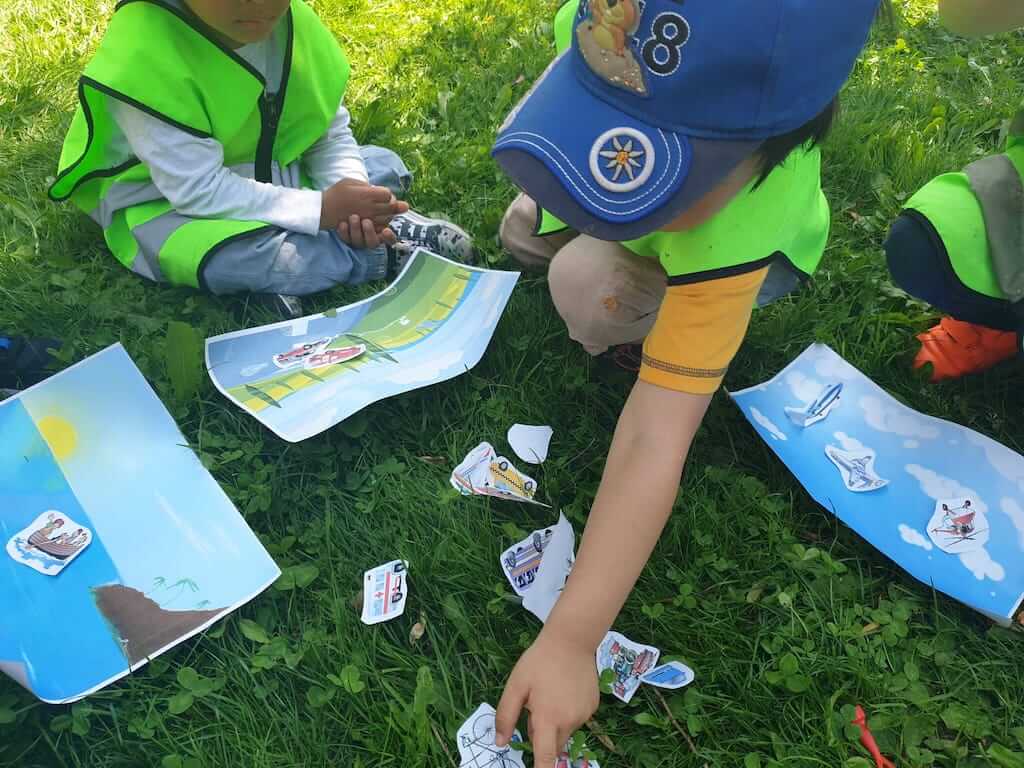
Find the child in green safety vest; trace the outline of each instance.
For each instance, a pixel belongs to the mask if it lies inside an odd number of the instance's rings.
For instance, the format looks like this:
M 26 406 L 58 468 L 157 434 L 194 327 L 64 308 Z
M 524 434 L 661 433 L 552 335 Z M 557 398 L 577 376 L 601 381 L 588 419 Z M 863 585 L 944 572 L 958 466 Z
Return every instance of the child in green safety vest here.
M 55 200 L 70 199 L 102 227 L 107 245 L 122 264 L 145 278 L 224 294 L 244 291 L 280 297 L 288 315 L 301 311 L 295 297 L 320 291 L 341 283 L 359 283 L 396 274 L 415 245 L 464 261 L 472 256 L 471 238 L 453 224 L 417 215 L 395 197 L 407 191 L 411 176 L 399 157 L 387 149 L 357 145 L 343 99 L 351 68 L 338 42 L 302 0 L 123 0 L 117 6 L 101 44 L 78 83 L 79 105 L 64 144 L 57 179 L 49 192 Z
M 497 711 L 498 744 L 507 743 L 522 709 L 529 710 L 535 765 L 550 768 L 572 732 L 590 717 L 599 702 L 595 653 L 648 560 L 675 503 L 684 462 L 708 406 L 746 334 L 753 307 L 794 290 L 815 270 L 827 242 L 830 214 L 821 186 L 819 141 L 832 123 L 838 92 L 853 68 L 879 6 L 878 0 L 576 0 L 561 8 L 554 24 L 559 55 L 501 127 L 492 154 L 523 193 L 507 212 L 502 228 L 503 243 L 525 265 L 547 267 L 551 296 L 572 337 L 593 355 L 629 342 L 642 342 L 638 378 L 621 413 L 573 569 L 540 634 L 512 671 Z
M 893 225 L 885 245 L 889 266 L 895 282 L 910 294 L 949 314 L 936 326 L 918 337 L 923 344 L 915 360 L 915 367 L 931 366 L 933 380 L 948 379 L 983 370 L 1020 353 L 1024 332 L 1024 110 L 1011 122 L 1005 153 L 976 161 L 959 173 L 947 173 L 933 180 L 908 200 L 902 213 Z M 984 35 L 1024 26 L 1024 4 L 1018 0 L 939 0 L 941 18 L 952 31 L 967 35 Z

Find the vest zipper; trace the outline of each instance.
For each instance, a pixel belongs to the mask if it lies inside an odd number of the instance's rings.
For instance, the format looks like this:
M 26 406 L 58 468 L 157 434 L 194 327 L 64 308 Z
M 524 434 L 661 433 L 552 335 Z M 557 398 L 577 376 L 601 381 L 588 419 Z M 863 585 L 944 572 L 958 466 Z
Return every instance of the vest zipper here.
M 264 90 L 259 102 L 259 108 L 261 115 L 261 132 L 257 148 L 255 163 L 255 179 L 260 182 L 272 183 L 272 171 L 273 151 L 282 110 L 285 90 L 283 84 L 277 95 L 272 95 Z

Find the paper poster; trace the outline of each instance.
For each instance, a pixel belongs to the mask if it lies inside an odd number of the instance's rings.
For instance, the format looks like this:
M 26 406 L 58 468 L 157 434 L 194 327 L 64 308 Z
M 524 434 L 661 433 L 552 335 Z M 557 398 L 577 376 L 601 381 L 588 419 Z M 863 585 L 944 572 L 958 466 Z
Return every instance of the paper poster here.
M 279 576 L 280 571 L 224 493 L 198 459 L 158 398 L 120 345 L 115 345 L 0 404 L 0 484 L 3 500 L 0 509 L 0 657 L 0 669 L 45 702 L 72 702 L 113 682 L 252 599 Z
M 1024 457 L 989 438 L 960 425 L 921 414 L 896 400 L 825 345 L 813 345 L 770 381 L 731 395 L 754 428 L 811 495 L 823 506 L 919 580 L 1008 626 L 1024 595 Z M 817 401 L 828 417 L 808 429 L 793 422 L 787 410 L 812 407 Z M 841 384 L 841 406 L 828 404 L 829 384 Z
M 318 434 L 381 399 L 451 379 L 474 367 L 481 360 L 518 278 L 518 273 L 480 269 L 458 264 L 421 249 L 414 254 L 397 280 L 381 293 L 335 311 L 213 337 L 206 341 L 206 367 L 215 385 L 227 397 L 285 440 L 297 442 Z

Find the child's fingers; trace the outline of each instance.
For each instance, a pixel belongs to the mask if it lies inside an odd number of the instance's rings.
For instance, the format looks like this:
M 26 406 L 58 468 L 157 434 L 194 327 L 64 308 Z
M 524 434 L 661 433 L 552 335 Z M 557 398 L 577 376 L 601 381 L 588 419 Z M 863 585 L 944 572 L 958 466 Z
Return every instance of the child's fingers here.
M 379 247 L 381 243 L 376 231 L 373 221 L 365 218 L 361 223 L 365 248 L 370 249 Z
M 350 244 L 354 247 L 361 250 L 365 248 L 362 231 L 361 220 L 358 214 L 350 214 L 348 221 L 348 227 L 351 234 Z
M 495 722 L 497 746 L 502 747 L 509 743 L 522 710 L 528 697 L 529 689 L 526 685 L 520 682 L 514 673 L 508 682 L 497 707 Z
M 365 191 L 365 199 L 373 203 L 389 204 L 394 199 L 391 190 L 386 187 L 372 186 Z
M 397 242 L 397 235 L 389 228 L 385 228 L 378 234 L 382 242 L 388 245 L 395 245 Z
M 405 213 L 409 211 L 410 207 L 408 203 L 400 200 L 395 200 L 394 210 L 396 215 Z
M 343 221 L 338 224 L 337 230 L 338 236 L 345 242 L 351 244 L 351 235 L 349 226 L 346 221 Z

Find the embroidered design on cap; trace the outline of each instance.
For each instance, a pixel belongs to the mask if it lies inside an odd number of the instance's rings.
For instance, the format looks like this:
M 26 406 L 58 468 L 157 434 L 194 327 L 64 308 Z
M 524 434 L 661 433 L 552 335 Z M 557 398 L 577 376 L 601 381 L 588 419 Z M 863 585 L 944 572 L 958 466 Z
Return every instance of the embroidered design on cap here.
M 581 0 L 580 5 L 581 20 L 575 30 L 580 51 L 589 68 L 610 85 L 644 96 L 648 93 L 643 69 L 638 61 L 633 38 L 639 27 L 642 11 L 638 0 Z
M 644 39 L 637 35 L 645 9 L 645 0 L 580 0 L 579 17 L 576 34 L 580 51 L 589 68 L 609 85 L 643 96 L 650 95 L 646 74 L 667 78 L 677 71 L 683 60 L 682 48 L 689 42 L 691 31 L 689 22 L 676 11 L 663 11 L 657 15 L 651 25 L 649 36 Z M 683 0 L 676 0 L 682 6 Z
M 641 131 L 627 127 L 612 128 L 599 136 L 592 146 L 589 159 L 591 173 L 600 186 L 612 192 L 621 193 L 633 191 L 647 182 L 653 172 L 655 164 L 654 148 L 650 139 Z

